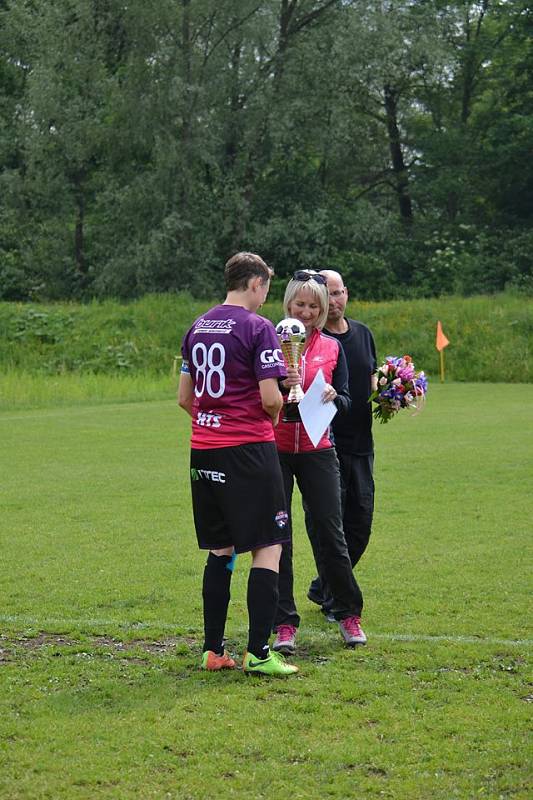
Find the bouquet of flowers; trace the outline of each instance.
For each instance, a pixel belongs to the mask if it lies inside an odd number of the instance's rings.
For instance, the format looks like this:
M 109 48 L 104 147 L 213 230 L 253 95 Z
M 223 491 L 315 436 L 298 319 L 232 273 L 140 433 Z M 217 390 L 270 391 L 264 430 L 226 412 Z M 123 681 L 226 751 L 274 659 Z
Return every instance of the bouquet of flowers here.
M 384 364 L 380 366 L 377 372 L 377 390 L 370 395 L 369 402 L 377 403 L 373 413 L 374 418 L 382 423 L 387 423 L 400 409 L 409 407 L 420 409 L 424 402 L 427 389 L 427 379 L 423 371 L 417 372 L 410 356 L 406 355 L 402 357 L 387 357 Z

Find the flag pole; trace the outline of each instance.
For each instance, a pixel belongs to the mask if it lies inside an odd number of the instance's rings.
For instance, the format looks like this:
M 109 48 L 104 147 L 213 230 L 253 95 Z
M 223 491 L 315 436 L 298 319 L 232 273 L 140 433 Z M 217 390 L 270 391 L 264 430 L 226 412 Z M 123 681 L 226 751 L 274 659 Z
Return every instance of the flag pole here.
M 443 332 L 440 320 L 437 321 L 436 341 L 435 345 L 437 350 L 439 351 L 440 361 L 440 382 L 443 383 L 445 379 L 444 360 L 444 348 L 449 345 L 449 341 Z

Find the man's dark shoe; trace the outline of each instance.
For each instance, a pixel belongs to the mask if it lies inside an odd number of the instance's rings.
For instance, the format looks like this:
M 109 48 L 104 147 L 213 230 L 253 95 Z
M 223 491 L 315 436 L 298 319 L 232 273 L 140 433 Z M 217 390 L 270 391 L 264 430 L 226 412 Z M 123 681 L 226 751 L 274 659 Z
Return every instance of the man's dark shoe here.
M 307 594 L 307 598 L 312 602 L 320 606 L 322 606 L 324 599 L 322 594 L 316 591 L 311 587 L 310 587 Z
M 319 576 L 317 576 L 311 581 L 307 595 L 308 599 L 312 602 L 316 604 L 322 606 L 324 599 L 321 580 Z

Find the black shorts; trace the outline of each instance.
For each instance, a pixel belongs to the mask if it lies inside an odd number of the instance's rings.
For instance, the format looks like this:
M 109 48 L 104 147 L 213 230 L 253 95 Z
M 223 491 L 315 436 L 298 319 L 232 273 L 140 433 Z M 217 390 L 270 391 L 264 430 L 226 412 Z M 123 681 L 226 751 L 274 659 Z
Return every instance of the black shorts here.
M 190 463 L 193 513 L 198 543 L 201 549 L 221 549 L 233 546 L 237 554 L 289 541 L 291 537 L 281 471 L 275 442 L 263 442 L 216 449 L 192 449 Z

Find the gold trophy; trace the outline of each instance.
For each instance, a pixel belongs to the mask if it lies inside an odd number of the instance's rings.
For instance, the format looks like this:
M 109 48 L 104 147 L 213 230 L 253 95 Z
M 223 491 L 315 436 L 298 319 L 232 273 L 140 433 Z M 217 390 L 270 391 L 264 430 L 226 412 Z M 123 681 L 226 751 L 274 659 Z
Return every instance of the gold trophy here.
M 280 343 L 280 347 L 287 367 L 291 367 L 298 368 L 305 344 L 306 334 L 304 325 L 298 320 L 291 318 L 287 318 L 279 322 L 276 327 L 276 332 Z M 284 403 L 282 420 L 285 422 L 301 422 L 298 406 L 299 401 L 304 397 L 304 393 L 300 384 L 291 387 L 286 402 Z

